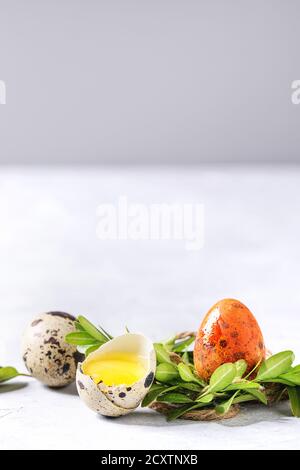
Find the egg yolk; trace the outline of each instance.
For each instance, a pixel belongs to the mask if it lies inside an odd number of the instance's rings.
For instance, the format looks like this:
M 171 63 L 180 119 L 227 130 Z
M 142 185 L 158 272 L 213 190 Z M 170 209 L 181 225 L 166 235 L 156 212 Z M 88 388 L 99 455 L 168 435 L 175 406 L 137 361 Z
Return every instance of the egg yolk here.
M 147 361 L 144 357 L 129 353 L 110 353 L 87 361 L 83 366 L 83 373 L 90 376 L 96 384 L 102 381 L 104 383 L 109 386 L 116 385 L 131 385 L 138 381 L 143 377 L 144 377 L 147 371 Z

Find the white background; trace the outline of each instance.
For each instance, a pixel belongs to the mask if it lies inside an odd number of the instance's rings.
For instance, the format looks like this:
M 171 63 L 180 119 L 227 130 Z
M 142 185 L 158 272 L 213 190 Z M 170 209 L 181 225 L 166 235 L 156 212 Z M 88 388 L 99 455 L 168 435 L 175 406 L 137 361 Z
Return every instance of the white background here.
M 188 329 L 197 329 L 206 311 L 218 300 L 225 297 L 237 297 L 252 310 L 260 324 L 268 347 L 274 352 L 293 348 L 300 363 L 300 299 L 299 278 L 300 250 L 299 246 L 300 172 L 297 168 L 273 169 L 260 167 L 243 170 L 229 167 L 192 169 L 174 168 L 113 170 L 89 169 L 2 170 L 0 176 L 0 319 L 1 365 L 15 365 L 24 370 L 20 355 L 20 338 L 27 323 L 40 312 L 58 310 L 85 315 L 114 334 L 122 333 L 126 324 L 132 331 L 143 332 L 154 340 L 164 339 L 176 332 Z M 244 409 L 237 418 L 219 423 L 195 423 L 180 421 L 170 424 L 154 412 L 143 410 L 117 420 L 106 419 L 95 415 L 81 403 L 73 386 L 60 391 L 51 390 L 31 381 L 18 380 L 0 388 L 0 448 L 93 448 L 98 449 L 173 448 L 300 448 L 300 420 L 292 418 L 287 403 L 271 410 L 261 407 Z M 196 202 L 205 204 L 205 247 L 199 252 L 186 251 L 182 242 L 102 242 L 96 238 L 96 207 L 102 202 L 115 202 L 120 194 L 126 194 L 131 202 Z

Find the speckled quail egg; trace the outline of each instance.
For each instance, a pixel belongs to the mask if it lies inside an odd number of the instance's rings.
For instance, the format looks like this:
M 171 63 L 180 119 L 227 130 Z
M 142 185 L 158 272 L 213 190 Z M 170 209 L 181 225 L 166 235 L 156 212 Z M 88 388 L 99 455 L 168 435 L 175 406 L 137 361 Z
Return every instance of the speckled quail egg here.
M 99 347 L 96 351 L 92 352 L 82 363 L 78 364 L 76 379 L 76 383 L 79 395 L 86 405 L 94 411 L 102 415 L 115 417 L 127 414 L 133 411 L 138 407 L 148 391 L 153 381 L 156 367 L 156 357 L 152 342 L 147 338 L 140 334 L 133 334 L 129 333 L 115 338 Z
M 85 357 L 76 351 L 76 346 L 70 345 L 65 342 L 65 336 L 69 333 L 75 331 L 75 324 L 76 318 L 69 314 L 62 312 L 54 311 L 52 312 L 44 313 L 35 318 L 28 326 L 24 333 L 22 341 L 22 353 L 24 362 L 31 375 L 43 383 L 51 387 L 62 387 L 74 381 L 78 362 Z

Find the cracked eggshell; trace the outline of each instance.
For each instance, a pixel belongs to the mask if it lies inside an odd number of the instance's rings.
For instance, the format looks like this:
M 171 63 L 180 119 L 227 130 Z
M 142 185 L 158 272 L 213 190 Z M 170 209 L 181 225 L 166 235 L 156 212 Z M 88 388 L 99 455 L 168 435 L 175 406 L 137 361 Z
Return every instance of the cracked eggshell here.
M 90 376 L 84 374 L 81 368 L 81 364 L 79 364 L 77 369 L 76 378 L 76 383 L 79 396 L 88 407 L 92 410 L 104 416 L 115 417 L 125 415 L 131 412 L 133 410 L 121 408 L 117 406 L 110 400 L 106 396 L 99 388 L 99 385 L 96 384 Z
M 76 346 L 70 345 L 65 342 L 65 338 L 66 334 L 75 331 L 75 324 L 76 318 L 67 313 L 54 311 L 46 313 L 40 315 L 32 321 L 25 331 L 22 340 L 22 354 L 25 365 L 30 374 L 38 380 L 51 387 L 62 387 L 74 381 L 78 362 L 84 357 L 77 352 Z
M 152 342 L 144 336 L 139 334 L 133 334 L 130 333 L 117 337 L 101 346 L 99 349 L 91 353 L 85 361 L 93 360 L 111 352 L 133 353 L 142 356 L 148 360 L 147 369 L 145 375 L 138 381 L 131 385 L 115 385 L 109 386 L 101 382 L 96 385 L 94 381 L 89 377 L 85 375 L 93 384 L 88 386 L 91 388 L 90 397 L 87 397 L 89 391 L 83 389 L 84 382 L 79 378 L 83 375 L 81 367 L 78 367 L 77 376 L 77 388 L 80 396 L 91 409 L 105 415 L 112 416 L 116 416 L 129 413 L 133 411 L 138 407 L 150 388 L 154 379 L 156 366 L 156 357 Z M 93 395 L 96 387 L 97 394 L 106 398 L 114 407 L 121 411 L 117 414 L 107 414 L 108 408 L 102 408 L 102 412 L 98 405 L 97 396 Z
M 108 352 L 119 351 L 130 353 L 135 353 L 147 358 L 148 362 L 148 367 L 144 377 L 130 386 L 123 385 L 109 386 L 106 385 L 102 382 L 98 384 L 101 391 L 118 406 L 125 408 L 134 408 L 138 407 L 144 397 L 147 393 L 153 381 L 156 367 L 156 357 L 152 342 L 144 336 L 139 334 L 130 334 L 130 333 L 118 337 L 111 341 L 105 344 L 101 348 L 89 355 L 88 359 L 94 359 Z

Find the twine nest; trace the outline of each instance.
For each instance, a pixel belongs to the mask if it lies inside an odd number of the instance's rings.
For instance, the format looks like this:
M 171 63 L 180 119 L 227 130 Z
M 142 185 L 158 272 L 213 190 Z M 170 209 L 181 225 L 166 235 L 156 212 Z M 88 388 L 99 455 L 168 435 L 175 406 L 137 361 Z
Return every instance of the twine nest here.
M 230 419 L 234 417 L 239 413 L 241 408 L 240 405 L 235 404 L 231 406 L 228 412 L 221 415 L 216 413 L 216 411 L 212 408 L 187 411 L 186 413 L 179 417 L 179 419 L 198 421 L 217 421 L 225 419 Z M 268 406 L 271 406 L 280 401 L 288 399 L 288 392 L 279 384 L 271 383 L 266 385 L 264 391 L 268 400 Z M 149 406 L 153 411 L 166 415 L 177 406 L 161 402 L 152 402 Z M 196 333 L 191 331 L 187 331 L 176 335 L 176 340 L 184 339 L 191 336 L 196 336 Z M 172 352 L 170 354 L 170 358 L 174 363 L 179 364 L 182 360 L 179 354 Z M 249 405 L 258 403 L 258 401 L 245 402 Z M 271 356 L 271 352 L 268 349 L 267 356 Z
M 231 406 L 230 410 L 226 413 L 221 415 L 217 414 L 213 408 L 209 409 L 205 409 L 193 410 L 189 411 L 182 415 L 179 419 L 191 420 L 196 421 L 216 421 L 225 419 L 229 419 L 235 417 L 239 413 L 241 409 L 240 405 L 235 404 Z M 283 388 L 278 384 L 269 384 L 265 389 L 265 393 L 268 399 L 268 406 L 272 406 L 279 401 L 288 400 L 288 394 L 286 390 L 283 394 Z M 148 407 L 155 411 L 162 414 L 167 415 L 169 411 L 173 410 L 177 406 L 165 403 L 159 402 L 154 402 Z M 248 401 L 247 405 L 255 404 L 259 403 L 256 401 Z
M 226 419 L 232 418 L 238 414 L 240 409 L 238 405 L 233 405 L 227 413 L 222 415 L 218 415 L 214 409 L 198 410 L 192 410 L 187 412 L 178 419 L 181 419 L 197 421 L 210 421 Z M 150 408 L 162 414 L 166 415 L 170 410 L 174 409 L 174 406 L 159 402 L 155 402 L 150 405 Z

